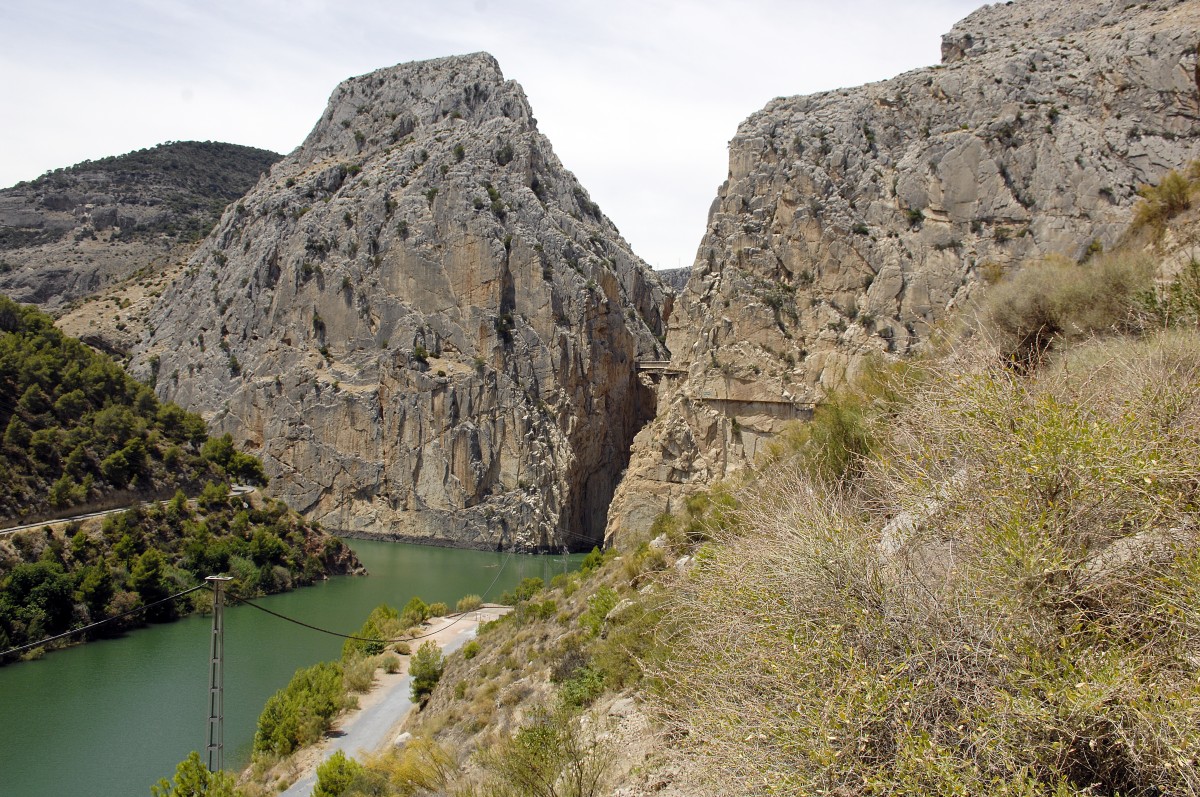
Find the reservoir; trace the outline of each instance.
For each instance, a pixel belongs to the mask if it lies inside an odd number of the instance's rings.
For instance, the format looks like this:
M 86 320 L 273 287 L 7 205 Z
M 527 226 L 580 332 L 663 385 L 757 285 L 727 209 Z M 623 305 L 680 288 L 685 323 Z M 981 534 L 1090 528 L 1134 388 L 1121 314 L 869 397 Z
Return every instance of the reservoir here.
M 176 764 L 196 749 L 203 758 L 207 737 L 210 618 L 194 616 L 176 622 L 139 629 L 117 639 L 98 641 L 48 654 L 42 661 L 16 663 L 0 668 L 0 794 L 27 797 L 58 797 L 66 793 L 102 797 L 149 797 L 151 783 L 173 775 Z M 563 557 L 516 555 L 347 539 L 371 575 L 363 577 L 342 576 L 285 594 L 255 599 L 255 603 L 305 623 L 341 633 L 354 634 L 374 607 L 383 602 L 399 609 L 415 594 L 427 602 L 444 601 L 451 606 L 465 594 L 480 594 L 492 602 L 527 576 L 548 580 L 565 568 Z M 246 606 L 230 605 L 225 614 L 225 769 L 239 769 L 248 763 L 257 716 L 270 695 L 284 686 L 297 668 L 340 657 L 343 640 L 296 625 Z M 570 557 L 569 567 L 577 567 L 580 557 Z

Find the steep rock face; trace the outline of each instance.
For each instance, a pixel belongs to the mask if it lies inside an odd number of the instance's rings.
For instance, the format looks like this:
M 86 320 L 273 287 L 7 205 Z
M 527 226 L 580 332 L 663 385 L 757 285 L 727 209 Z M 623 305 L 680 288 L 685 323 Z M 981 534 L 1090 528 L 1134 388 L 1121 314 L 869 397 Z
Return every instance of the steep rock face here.
M 159 393 L 208 416 L 217 428 L 263 458 L 275 492 L 296 508 L 337 530 L 478 547 L 587 548 L 602 539 L 607 507 L 635 433 L 654 413 L 654 395 L 636 380 L 637 359 L 661 359 L 663 289 L 540 136 L 521 87 L 505 79 L 491 56 L 479 54 L 397 66 L 343 82 L 307 140 L 223 218 L 189 263 L 188 271 L 160 298 L 153 331 L 134 359 L 137 369 L 156 376 Z
M 741 469 L 785 422 L 806 416 L 825 391 L 843 381 L 872 351 L 900 355 L 916 350 L 932 328 L 979 285 L 1030 258 L 1056 253 L 1079 259 L 1092 247 L 1112 244 L 1125 228 L 1138 186 L 1199 155 L 1196 44 L 1200 37 L 1200 3 L 1169 0 L 1142 4 L 1034 0 L 983 7 L 943 37 L 943 64 L 861 87 L 773 101 L 742 124 L 730 145 L 730 176 L 718 193 L 687 287 L 678 298 L 668 328 L 672 365 L 645 376 L 657 385 L 660 417 L 638 435 L 631 464 L 611 512 L 610 534 L 643 527 L 676 499 Z
M 211 229 L 228 203 L 242 196 L 280 156 L 263 150 L 215 142 L 174 142 L 144 150 L 80 164 L 51 172 L 37 179 L 0 190 L 0 291 L 19 302 L 37 304 L 50 312 L 148 267 L 170 261 L 180 246 L 197 241 Z

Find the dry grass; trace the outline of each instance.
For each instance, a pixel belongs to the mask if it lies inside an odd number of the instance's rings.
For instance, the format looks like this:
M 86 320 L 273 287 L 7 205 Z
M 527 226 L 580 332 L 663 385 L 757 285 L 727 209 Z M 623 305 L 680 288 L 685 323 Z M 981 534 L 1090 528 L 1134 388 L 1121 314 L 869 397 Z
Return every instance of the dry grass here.
M 863 490 L 833 491 L 800 471 L 776 472 L 741 495 L 739 517 L 699 552 L 697 572 L 674 585 L 675 656 L 665 667 L 664 712 L 691 741 L 711 778 L 732 793 L 829 794 L 1194 794 L 1200 792 L 1200 560 L 1196 504 L 1200 491 L 1200 342 L 1192 333 L 1166 333 L 1147 340 L 1095 343 L 1070 352 L 1030 381 L 1002 368 L 962 370 L 965 359 L 922 385 L 865 467 Z

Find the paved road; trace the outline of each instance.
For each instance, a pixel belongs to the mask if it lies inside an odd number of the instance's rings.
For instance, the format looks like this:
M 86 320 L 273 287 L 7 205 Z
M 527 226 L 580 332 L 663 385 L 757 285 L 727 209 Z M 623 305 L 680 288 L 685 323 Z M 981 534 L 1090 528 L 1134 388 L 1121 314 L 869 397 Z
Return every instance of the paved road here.
M 413 706 L 410 698 L 411 688 L 411 677 L 406 675 L 393 685 L 379 702 L 350 716 L 340 727 L 342 735 L 330 737 L 322 753 L 321 764 L 340 749 L 346 756 L 360 758 L 364 755 L 382 749 L 392 741 L 388 736 L 395 726 Z M 281 792 L 279 797 L 310 797 L 317 780 L 314 766 L 314 771 L 309 772 L 285 791 Z M 474 623 L 458 632 L 442 646 L 442 651 L 446 656 L 458 649 L 476 634 L 478 624 Z
M 127 511 L 138 504 L 132 504 L 127 506 L 69 517 L 31 523 L 0 530 L 0 536 L 8 535 L 30 530 L 40 529 L 46 526 L 52 526 L 103 517 Z M 241 485 L 233 485 L 230 493 L 231 497 L 244 495 L 254 492 L 255 488 L 251 486 Z M 165 505 L 173 498 L 156 502 Z M 189 503 L 194 503 L 194 499 L 189 499 Z

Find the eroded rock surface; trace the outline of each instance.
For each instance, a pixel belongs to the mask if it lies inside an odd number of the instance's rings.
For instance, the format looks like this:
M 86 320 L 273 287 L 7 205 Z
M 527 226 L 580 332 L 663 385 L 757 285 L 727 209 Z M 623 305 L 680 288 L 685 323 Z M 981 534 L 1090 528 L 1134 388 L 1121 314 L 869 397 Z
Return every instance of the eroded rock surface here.
M 1138 187 L 1199 156 L 1196 43 L 1200 38 L 1200 3 L 1171 0 L 1143 3 L 1033 0 L 984 7 L 959 23 L 943 40 L 943 64 L 860 87 L 773 101 L 742 124 L 730 145 L 730 174 L 718 194 L 686 288 L 677 299 L 667 338 L 672 364 L 646 377 L 658 390 L 659 418 L 639 433 L 629 471 L 611 513 L 610 534 L 643 527 L 685 495 L 735 472 L 757 456 L 783 423 L 806 416 L 826 391 L 842 382 L 872 352 L 903 355 L 918 350 L 932 329 L 981 284 L 1030 259 L 1054 253 L 1082 259 L 1091 247 L 1112 245 L 1128 223 Z
M 243 195 L 280 156 L 263 150 L 215 142 L 172 142 L 145 150 L 77 164 L 0 191 L 0 291 L 17 301 L 36 304 L 51 312 L 140 271 L 153 270 L 156 264 L 168 261 L 179 246 L 194 243 L 210 231 L 227 204 Z
M 586 549 L 602 539 L 607 508 L 634 435 L 654 413 L 654 394 L 636 378 L 638 359 L 661 359 L 663 289 L 539 134 L 526 98 L 489 55 L 481 54 L 395 66 L 340 84 L 308 139 L 227 213 L 156 307 L 154 330 L 134 359 L 142 375 L 155 374 L 160 394 L 207 416 L 215 427 L 263 458 L 274 492 L 302 511 L 339 531 L 478 547 Z

